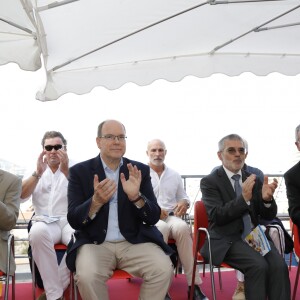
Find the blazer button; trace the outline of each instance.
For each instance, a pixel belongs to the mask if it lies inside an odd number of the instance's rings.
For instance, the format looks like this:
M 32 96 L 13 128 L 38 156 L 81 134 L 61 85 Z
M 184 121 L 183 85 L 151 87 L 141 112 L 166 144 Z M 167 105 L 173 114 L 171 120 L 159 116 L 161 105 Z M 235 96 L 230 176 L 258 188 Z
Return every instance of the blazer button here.
M 104 229 L 103 232 L 105 235 L 107 231 Z

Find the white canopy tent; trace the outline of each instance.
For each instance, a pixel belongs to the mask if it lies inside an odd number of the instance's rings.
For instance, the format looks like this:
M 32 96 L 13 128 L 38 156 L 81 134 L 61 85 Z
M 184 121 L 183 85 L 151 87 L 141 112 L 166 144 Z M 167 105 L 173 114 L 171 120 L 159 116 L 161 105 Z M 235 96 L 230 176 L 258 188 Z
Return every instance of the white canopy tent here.
M 0 0 L 0 32 L 12 30 L 4 20 L 30 28 L 33 32 L 24 43 L 22 39 L 18 46 L 18 51 L 8 51 L 16 48 L 7 42 L 6 35 L 0 34 L 0 65 L 14 60 L 22 67 L 28 58 L 29 65 L 39 66 L 37 55 L 41 49 L 47 76 L 47 81 L 43 90 L 37 93 L 37 99 L 44 101 L 56 99 L 66 93 L 84 94 L 90 92 L 94 87 L 103 86 L 109 89 L 116 89 L 128 82 L 133 82 L 139 85 L 147 85 L 157 79 L 165 79 L 169 81 L 178 81 L 188 75 L 206 77 L 216 73 L 222 73 L 233 76 L 246 72 L 251 72 L 257 75 L 266 75 L 272 72 L 278 72 L 288 75 L 300 74 L 300 0 L 244 1 L 161 0 L 71 0 L 61 1 L 39 0 Z M 25 15 L 29 16 L 26 25 L 23 24 Z M 5 43 L 4 59 L 1 48 Z M 22 30 L 15 26 L 13 30 Z
M 29 15 L 30 5 L 26 6 L 18 0 L 0 0 L 0 65 L 2 65 L 11 62 L 16 62 L 21 69 L 35 71 L 41 67 L 41 61 L 40 57 L 41 53 L 38 46 L 36 31 L 36 21 Z

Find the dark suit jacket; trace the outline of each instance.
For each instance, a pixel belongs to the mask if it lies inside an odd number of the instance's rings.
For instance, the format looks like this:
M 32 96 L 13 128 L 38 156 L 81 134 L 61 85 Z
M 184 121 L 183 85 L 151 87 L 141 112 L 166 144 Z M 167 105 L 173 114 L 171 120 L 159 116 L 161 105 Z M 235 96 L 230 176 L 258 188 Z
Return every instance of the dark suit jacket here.
M 275 201 L 273 200 L 270 207 L 266 208 L 263 202 L 261 193 L 262 183 L 257 179 L 253 189 L 253 195 L 250 206 L 246 203 L 242 195 L 236 197 L 233 187 L 223 167 L 221 166 L 209 175 L 205 177 L 201 180 L 200 186 L 202 194 L 202 199 L 205 205 L 207 211 L 209 222 L 209 230 L 211 239 L 212 251 L 212 257 L 214 265 L 218 265 L 223 261 L 226 254 L 232 243 L 240 239 L 243 231 L 243 223 L 242 216 L 248 211 L 251 217 L 252 222 L 254 226 L 258 225 L 259 216 L 267 220 L 271 220 L 277 215 L 277 206 Z M 206 240 L 201 250 L 201 253 L 206 260 L 209 261 L 208 244 Z M 242 182 L 251 174 L 243 170 L 242 169 Z
M 288 211 L 291 218 L 294 223 L 298 226 L 300 226 L 300 162 L 299 162 L 295 165 L 284 174 L 284 176 L 289 207 Z
M 70 168 L 69 173 L 68 198 L 68 213 L 67 217 L 70 224 L 75 230 L 75 241 L 71 242 L 68 247 L 66 262 L 71 271 L 75 271 L 75 264 L 77 248 L 85 244 L 100 244 L 104 242 L 106 235 L 108 225 L 109 211 L 109 203 L 105 203 L 92 221 L 88 215 L 94 191 L 93 182 L 94 174 L 98 175 L 100 181 L 104 180 L 106 177 L 99 154 L 97 157 L 78 164 Z M 147 199 L 146 203 L 143 208 L 139 209 L 129 200 L 122 187 L 120 179 L 118 185 L 118 207 L 119 227 L 122 234 L 126 240 L 133 244 L 148 242 L 153 242 L 160 246 L 168 255 L 174 251 L 164 242 L 162 235 L 155 225 L 159 219 L 161 210 L 157 203 L 152 187 L 149 167 L 142 163 L 123 158 L 123 164 L 120 169 L 120 173 L 124 173 L 127 180 L 130 175 L 126 164 L 136 165 L 142 174 L 142 179 L 140 191 Z

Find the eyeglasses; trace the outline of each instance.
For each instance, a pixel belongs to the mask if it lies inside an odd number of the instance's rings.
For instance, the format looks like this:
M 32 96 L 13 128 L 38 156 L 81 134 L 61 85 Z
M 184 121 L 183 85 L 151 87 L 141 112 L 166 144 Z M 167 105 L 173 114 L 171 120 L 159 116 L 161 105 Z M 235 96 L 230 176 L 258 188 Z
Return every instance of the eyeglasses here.
M 230 147 L 228 148 L 223 150 L 232 155 L 236 155 L 234 154 L 238 153 L 242 155 L 244 155 L 246 153 L 246 149 L 244 148 L 236 148 Z
M 111 134 L 106 134 L 108 135 L 100 136 L 100 138 L 103 138 L 109 141 L 115 141 L 116 139 L 120 142 L 125 142 L 125 141 L 127 137 L 123 135 L 116 136 Z
M 56 151 L 63 148 L 64 146 L 60 144 L 56 144 L 58 145 L 48 145 L 44 146 L 45 150 L 50 152 L 50 150 L 51 152 L 54 148 Z

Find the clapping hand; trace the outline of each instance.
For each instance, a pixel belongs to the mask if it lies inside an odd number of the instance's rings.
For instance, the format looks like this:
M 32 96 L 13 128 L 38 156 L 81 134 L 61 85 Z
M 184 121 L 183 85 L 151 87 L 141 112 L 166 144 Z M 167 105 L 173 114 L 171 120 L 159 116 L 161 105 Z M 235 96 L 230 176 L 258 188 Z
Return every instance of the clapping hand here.
M 278 185 L 278 182 L 276 178 L 274 178 L 272 182 L 269 185 L 268 180 L 268 176 L 264 176 L 264 181 L 262 189 L 262 196 L 263 200 L 268 201 L 272 201 L 273 195 Z
M 68 176 L 69 166 L 69 161 L 68 156 L 66 151 L 62 149 L 58 149 L 56 153 L 60 161 L 60 165 L 59 167 L 62 173 L 64 173 L 66 177 Z
M 131 163 L 127 164 L 127 165 L 129 172 L 129 177 L 127 181 L 123 172 L 120 175 L 120 177 L 124 192 L 126 193 L 129 199 L 129 200 L 133 201 L 138 198 L 139 194 L 140 187 L 142 175 L 141 177 L 141 172 L 142 171 L 138 170 L 137 166 L 132 166 L 132 164 Z
M 106 178 L 100 182 L 99 181 L 98 175 L 94 174 L 94 190 L 93 201 L 98 204 L 104 204 L 108 202 L 116 191 L 117 189 L 117 185 L 115 181 L 111 179 L 107 178 Z

